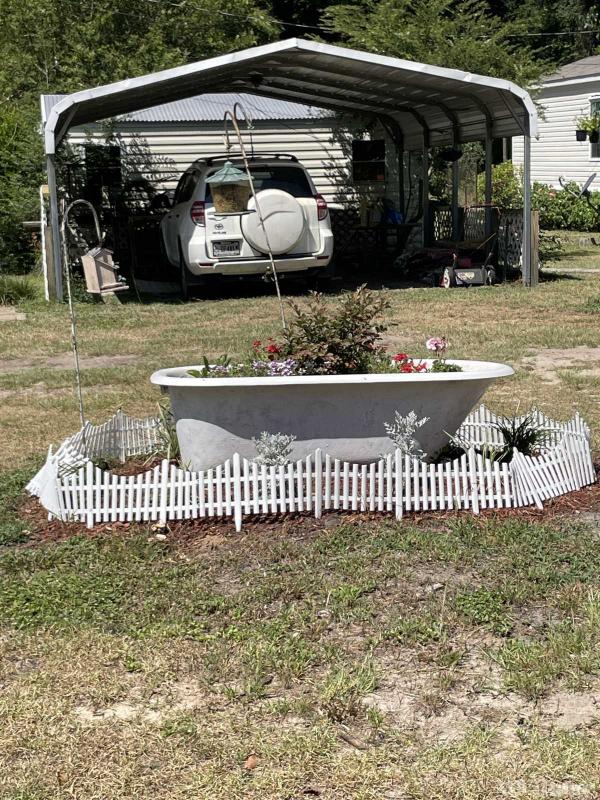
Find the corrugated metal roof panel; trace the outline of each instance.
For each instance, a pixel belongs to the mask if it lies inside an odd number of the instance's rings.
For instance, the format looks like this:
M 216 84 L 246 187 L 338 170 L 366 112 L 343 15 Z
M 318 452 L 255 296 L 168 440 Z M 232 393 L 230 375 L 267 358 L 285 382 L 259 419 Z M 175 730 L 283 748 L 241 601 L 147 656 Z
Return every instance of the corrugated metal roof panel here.
M 160 105 L 125 115 L 119 118 L 139 122 L 183 122 L 222 121 L 226 109 L 231 110 L 235 102 L 240 102 L 254 120 L 280 120 L 303 119 L 326 116 L 331 116 L 331 112 L 319 108 L 285 100 L 280 100 L 243 93 L 224 93 L 220 94 L 205 94 Z M 51 109 L 67 95 L 51 94 L 42 96 L 45 122 Z

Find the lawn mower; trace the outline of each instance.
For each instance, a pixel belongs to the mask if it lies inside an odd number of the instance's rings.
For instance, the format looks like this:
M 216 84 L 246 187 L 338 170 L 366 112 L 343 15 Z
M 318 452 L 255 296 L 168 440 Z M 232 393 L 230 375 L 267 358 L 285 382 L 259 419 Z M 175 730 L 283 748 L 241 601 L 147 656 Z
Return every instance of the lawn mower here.
M 493 285 L 496 281 L 496 272 L 494 264 L 495 246 L 497 235 L 497 225 L 495 231 L 482 239 L 441 240 L 432 246 L 422 248 L 412 255 L 396 262 L 396 265 L 407 279 L 415 278 L 426 285 L 447 288 Z M 499 209 L 494 207 L 474 206 L 470 208 L 487 208 L 494 212 L 497 221 Z

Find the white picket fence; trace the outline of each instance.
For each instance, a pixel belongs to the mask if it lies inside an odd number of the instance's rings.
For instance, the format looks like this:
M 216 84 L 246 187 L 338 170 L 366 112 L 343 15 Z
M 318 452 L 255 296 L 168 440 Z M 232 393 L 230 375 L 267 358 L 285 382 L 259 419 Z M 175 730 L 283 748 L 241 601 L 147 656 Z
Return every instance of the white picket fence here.
M 399 450 L 372 464 L 353 464 L 335 459 L 319 450 L 298 461 L 277 467 L 261 465 L 235 454 L 229 461 L 199 473 L 181 469 L 165 460 L 153 469 L 133 476 L 118 476 L 93 464 L 93 458 L 118 458 L 155 453 L 160 443 L 160 419 L 136 420 L 120 412 L 102 426 L 86 425 L 79 433 L 64 442 L 55 454 L 50 451 L 45 465 L 27 487 L 39 499 L 53 517 L 82 521 L 89 527 L 97 523 L 153 521 L 162 524 L 175 520 L 209 517 L 232 517 L 239 532 L 244 515 L 308 512 L 318 518 L 326 511 L 391 512 L 398 518 L 411 511 L 481 510 L 536 505 L 541 508 L 544 501 L 595 482 L 588 427 L 578 414 L 568 423 L 556 423 L 536 411 L 538 423 L 548 432 L 542 453 L 534 458 L 517 453 L 510 464 L 490 460 L 475 449 L 483 444 L 502 444 L 501 434 L 491 425 L 498 418 L 482 405 L 466 419 L 458 432 L 471 446 L 466 453 L 454 461 L 433 465 L 402 454 Z

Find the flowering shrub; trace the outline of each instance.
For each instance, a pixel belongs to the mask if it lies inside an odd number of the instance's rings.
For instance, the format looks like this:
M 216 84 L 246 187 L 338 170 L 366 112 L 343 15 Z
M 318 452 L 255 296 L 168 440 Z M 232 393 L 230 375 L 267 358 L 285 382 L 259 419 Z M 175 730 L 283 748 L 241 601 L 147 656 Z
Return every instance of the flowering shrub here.
M 336 375 L 382 372 L 422 373 L 430 371 L 460 371 L 460 367 L 446 363 L 445 354 L 448 343 L 444 337 L 434 337 L 428 340 L 426 346 L 438 356 L 431 364 L 402 352 L 390 357 L 382 343 L 382 335 L 387 327 L 377 320 L 390 305 L 386 299 L 361 286 L 354 292 L 343 297 L 335 309 L 328 306 L 321 295 L 315 293 L 309 301 L 302 306 L 291 303 L 295 316 L 281 343 L 269 337 L 266 341 L 254 340 L 251 355 L 247 362 L 235 365 L 224 355 L 212 365 L 205 357 L 203 368 L 187 371 L 192 377 L 247 376 Z
M 354 292 L 343 296 L 334 309 L 327 305 L 322 295 L 315 292 L 309 301 L 300 306 L 296 303 L 290 303 L 295 316 L 286 334 L 286 353 L 297 361 L 299 370 L 305 374 L 326 375 L 352 374 L 369 372 L 373 361 L 385 355 L 380 336 L 388 327 L 377 320 L 390 307 L 387 299 L 368 290 L 364 284 Z

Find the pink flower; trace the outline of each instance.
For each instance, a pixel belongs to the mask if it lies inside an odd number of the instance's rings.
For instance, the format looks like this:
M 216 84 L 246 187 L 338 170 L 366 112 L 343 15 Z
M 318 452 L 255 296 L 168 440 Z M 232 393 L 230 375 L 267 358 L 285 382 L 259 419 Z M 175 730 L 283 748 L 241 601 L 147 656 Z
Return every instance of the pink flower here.
M 448 343 L 445 337 L 430 337 L 426 342 L 426 348 L 436 353 L 443 354 L 448 346 Z

